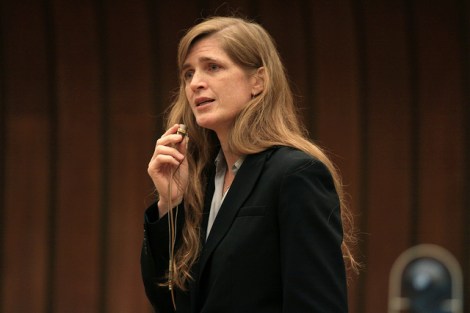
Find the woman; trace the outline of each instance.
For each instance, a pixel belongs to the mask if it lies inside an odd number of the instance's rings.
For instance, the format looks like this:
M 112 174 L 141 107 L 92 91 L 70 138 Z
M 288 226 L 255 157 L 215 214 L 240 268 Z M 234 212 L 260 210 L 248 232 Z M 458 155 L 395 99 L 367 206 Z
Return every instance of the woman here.
M 178 51 L 178 63 L 180 74 L 180 89 L 169 113 L 167 130 L 157 142 L 148 170 L 159 195 L 159 201 L 146 210 L 144 244 L 141 257 L 142 273 L 147 296 L 157 312 L 216 312 L 220 313 L 307 312 L 347 312 L 347 293 L 344 260 L 353 263 L 342 224 L 348 221 L 346 209 L 343 204 L 341 184 L 335 168 L 323 152 L 306 138 L 304 129 L 296 114 L 293 98 L 284 69 L 272 39 L 260 25 L 239 18 L 215 17 L 206 20 L 190 29 L 181 40 Z M 183 136 L 185 131 L 179 123 L 186 125 L 190 138 Z

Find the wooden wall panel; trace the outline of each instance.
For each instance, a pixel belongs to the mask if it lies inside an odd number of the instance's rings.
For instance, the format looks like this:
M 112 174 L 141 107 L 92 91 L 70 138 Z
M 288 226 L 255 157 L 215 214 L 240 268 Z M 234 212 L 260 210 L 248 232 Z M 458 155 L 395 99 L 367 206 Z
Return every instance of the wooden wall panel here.
M 264 27 L 277 35 L 274 39 L 277 45 L 281 59 L 290 66 L 286 68 L 288 77 L 291 83 L 293 91 L 305 121 L 308 125 L 312 125 L 313 116 L 310 106 L 309 91 L 313 88 L 312 81 L 307 80 L 307 72 L 306 70 L 313 61 L 312 56 L 307 55 L 306 44 L 307 46 L 309 41 L 304 30 L 304 19 L 302 13 L 303 7 L 300 1 L 295 1 L 286 6 L 284 2 L 263 0 L 258 2 L 260 12 L 264 12 L 257 19 Z
M 462 76 L 462 61 L 460 56 L 459 43 L 458 14 L 456 1 L 449 1 L 444 4 L 437 5 L 426 1 L 417 1 L 415 6 L 417 38 L 419 53 L 418 73 L 419 81 L 419 103 L 420 119 L 419 123 L 420 145 L 419 155 L 420 181 L 419 195 L 420 199 L 418 225 L 418 241 L 435 243 L 444 246 L 460 259 L 462 255 L 462 219 L 464 210 L 462 193 L 464 192 L 463 179 L 463 127 L 461 118 L 463 111 L 462 86 L 459 82 Z
M 400 253 L 415 244 L 425 242 L 437 243 L 451 251 L 462 264 L 468 289 L 470 267 L 468 193 L 470 142 L 470 119 L 469 0 L 403 1 L 305 1 L 193 1 L 187 2 L 140 0 L 98 1 L 2 1 L 0 9 L 0 121 L 0 228 L 0 311 L 5 312 L 151 312 L 141 284 L 139 263 L 144 208 L 153 199 L 151 182 L 145 171 L 156 141 L 164 128 L 162 115 L 177 85 L 176 46 L 184 30 L 200 18 L 215 14 L 238 14 L 258 20 L 275 38 L 301 106 L 302 115 L 313 138 L 329 152 L 341 171 L 360 233 L 359 256 L 366 268 L 350 285 L 350 312 L 355 313 L 386 312 L 389 269 Z
M 95 9 L 92 1 L 82 1 L 75 3 L 57 0 L 51 3 L 49 8 L 54 29 L 55 82 L 56 87 L 58 135 L 57 142 L 58 153 L 57 157 L 57 210 L 55 214 L 54 262 L 53 291 L 53 312 L 98 312 L 100 291 L 100 246 L 100 217 L 101 146 L 100 124 L 101 120 L 100 95 L 100 71 Z
M 234 15 L 256 19 L 260 18 L 259 9 L 261 5 L 259 1 L 241 0 L 226 1 L 214 0 L 206 0 L 199 3 L 197 12 L 199 12 L 202 16 L 221 15 Z
M 468 185 L 464 183 L 465 171 L 465 159 L 468 160 L 468 137 L 465 139 L 465 128 L 469 120 L 462 117 L 469 104 L 468 99 L 463 98 L 466 86 L 460 80 L 465 76 L 462 71 L 465 70 L 465 57 L 468 61 L 468 48 L 466 56 L 462 54 L 464 44 L 468 45 L 468 36 L 466 42 L 462 42 L 461 31 L 462 25 L 459 21 L 461 2 L 451 1 L 439 5 L 418 0 L 415 5 L 416 18 L 417 40 L 419 51 L 419 102 L 418 106 L 420 119 L 419 131 L 421 142 L 419 154 L 420 175 L 418 229 L 417 241 L 428 242 L 443 246 L 456 256 L 467 276 L 470 269 L 470 265 L 464 257 L 470 247 L 468 239 L 464 237 L 465 229 L 469 228 L 469 220 L 464 218 L 469 209 L 464 203 L 469 194 Z M 466 291 L 466 310 L 468 310 L 470 293 L 467 280 Z
M 354 24 L 354 15 L 352 3 L 345 4 L 341 1 L 313 1 L 310 10 L 305 16 L 311 16 L 311 31 L 310 38 L 312 49 L 313 66 L 308 70 L 312 82 L 311 91 L 313 98 L 310 104 L 312 116 L 310 123 L 313 138 L 326 149 L 337 165 L 341 172 L 346 193 L 346 199 L 350 208 L 356 216 L 363 216 L 362 209 L 360 205 L 360 188 L 358 182 L 362 174 L 360 170 L 360 155 L 362 143 L 360 128 L 359 90 L 360 82 L 358 51 L 356 40 L 357 30 Z M 355 312 L 355 308 L 359 305 L 358 298 L 361 292 L 358 285 L 360 281 L 353 274 L 350 280 L 349 297 L 349 305 L 351 312 Z
M 41 5 L 35 1 L 2 3 L 1 15 L 3 40 L 2 45 L 4 89 L 3 99 L 5 127 L 5 145 L 2 151 L 5 169 L 5 178 L 0 187 L 4 189 L 4 202 L 0 204 L 4 215 L 2 223 L 4 227 L 0 231 L 4 244 L 4 250 L 0 252 L 2 258 L 1 277 L 1 294 L 0 312 L 45 312 L 47 299 L 48 255 L 48 220 L 50 200 L 50 156 L 49 151 L 50 139 L 48 82 L 43 78 L 48 76 L 45 24 L 45 17 Z
M 411 223 L 409 218 L 412 207 L 411 183 L 412 171 L 412 146 L 410 135 L 413 131 L 413 118 L 411 110 L 410 57 L 407 39 L 407 15 L 404 1 L 380 1 L 376 2 L 364 2 L 360 15 L 363 19 L 364 88 L 363 99 L 365 105 L 366 139 L 366 183 L 367 189 L 365 203 L 367 212 L 363 230 L 367 235 L 365 248 L 366 262 L 366 272 L 363 278 L 365 282 L 363 286 L 367 293 L 363 307 L 359 311 L 374 312 L 383 311 L 387 306 L 389 295 L 383 291 L 388 289 L 389 272 L 394 261 L 410 244 Z M 375 286 L 384 286 L 376 289 Z
M 463 100 L 463 106 L 462 123 L 465 130 L 464 141 L 464 165 L 462 170 L 464 173 L 463 187 L 464 185 L 463 196 L 463 203 L 464 217 L 461 222 L 463 230 L 463 240 L 462 244 L 463 256 L 461 261 L 463 267 L 464 283 L 465 291 L 464 293 L 466 309 L 470 308 L 470 231 L 470 206 L 470 193 L 469 191 L 470 181 L 470 104 L 470 78 L 470 1 L 460 0 L 458 5 L 460 28 L 459 32 L 460 36 L 460 41 L 462 65 L 462 83 L 461 81 Z
M 154 117 L 155 129 L 154 139 L 159 138 L 165 128 L 162 117 L 164 112 L 168 107 L 178 86 L 177 57 L 177 46 L 179 39 L 183 34 L 185 29 L 189 28 L 188 21 L 195 21 L 199 18 L 201 18 L 198 7 L 195 2 L 190 2 L 185 5 L 185 10 L 181 10 L 181 8 L 168 1 L 157 1 L 150 7 L 151 13 L 151 20 L 150 29 L 153 46 L 152 56 L 153 56 L 154 73 L 153 88 L 157 97 L 155 105 L 155 113 Z
M 152 154 L 154 134 L 153 133 L 153 101 L 151 89 L 152 77 L 149 28 L 145 1 L 106 1 L 104 10 L 106 42 L 107 76 L 106 88 L 109 99 L 107 111 L 108 116 L 107 127 L 108 136 L 106 145 L 108 150 L 107 185 L 109 195 L 108 206 L 106 210 L 106 248 L 107 252 L 105 269 L 106 273 L 106 293 L 105 312 L 144 312 L 148 307 L 141 281 L 139 259 L 143 233 L 143 218 L 144 200 L 152 192 L 146 170 L 148 161 Z

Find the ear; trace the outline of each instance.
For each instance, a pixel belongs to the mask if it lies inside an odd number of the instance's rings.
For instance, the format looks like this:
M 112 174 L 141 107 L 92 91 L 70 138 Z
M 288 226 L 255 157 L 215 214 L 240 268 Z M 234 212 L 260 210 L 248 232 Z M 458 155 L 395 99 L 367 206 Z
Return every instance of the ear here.
M 264 67 L 259 67 L 256 71 L 256 72 L 252 77 L 252 97 L 255 97 L 261 93 L 264 89 L 265 75 L 265 71 Z

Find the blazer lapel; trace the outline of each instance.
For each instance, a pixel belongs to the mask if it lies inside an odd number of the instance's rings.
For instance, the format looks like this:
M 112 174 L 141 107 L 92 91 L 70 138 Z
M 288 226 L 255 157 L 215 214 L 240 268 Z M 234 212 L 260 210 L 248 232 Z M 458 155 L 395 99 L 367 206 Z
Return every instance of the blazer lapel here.
M 239 209 L 251 192 L 263 168 L 266 158 L 270 154 L 266 151 L 256 154 L 247 156 L 237 174 L 228 193 L 222 204 L 200 256 L 199 269 L 199 278 L 203 272 L 206 264 L 211 255 L 219 243 L 223 238 L 231 226 L 234 219 Z M 211 199 L 204 200 L 210 206 L 204 211 L 208 211 L 210 207 Z M 207 227 L 207 223 L 203 223 L 202 227 Z M 212 195 L 213 192 L 205 195 Z M 205 228 L 202 232 L 205 235 Z M 204 240 L 205 236 L 202 239 Z
M 203 211 L 202 222 L 200 232 L 201 240 L 204 246 L 206 240 L 206 236 L 209 216 L 211 203 L 215 188 L 214 175 L 215 177 L 215 166 L 214 166 L 209 169 L 208 175 L 209 179 L 207 183 L 205 194 Z

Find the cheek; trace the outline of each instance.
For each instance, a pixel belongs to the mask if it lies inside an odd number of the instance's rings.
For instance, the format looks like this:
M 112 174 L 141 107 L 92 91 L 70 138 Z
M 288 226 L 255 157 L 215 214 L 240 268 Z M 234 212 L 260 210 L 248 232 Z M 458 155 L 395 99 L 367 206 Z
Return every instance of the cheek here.
M 234 83 L 228 84 L 227 92 L 231 94 L 232 97 L 237 99 L 239 101 L 244 102 L 248 102 L 251 98 L 251 87 L 247 82 L 246 80 L 241 79 L 234 84 Z

